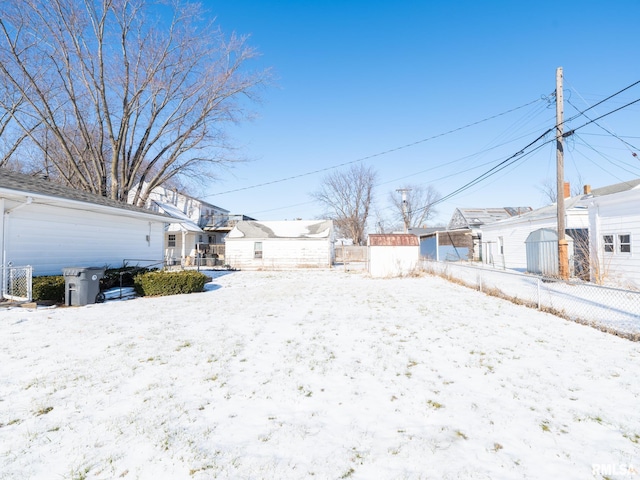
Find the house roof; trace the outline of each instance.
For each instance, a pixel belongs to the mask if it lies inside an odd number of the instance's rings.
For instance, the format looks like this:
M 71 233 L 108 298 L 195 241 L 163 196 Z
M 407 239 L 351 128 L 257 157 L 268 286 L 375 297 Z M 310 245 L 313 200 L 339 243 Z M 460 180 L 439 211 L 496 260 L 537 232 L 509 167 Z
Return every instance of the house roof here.
M 0 192 L 19 192 L 26 196 L 39 196 L 59 199 L 68 201 L 72 201 L 104 207 L 113 208 L 139 214 L 152 215 L 158 217 L 166 217 L 164 216 L 136 206 L 84 191 L 75 189 L 41 178 L 30 175 L 23 174 L 4 169 L 0 169 Z
M 263 222 L 255 221 L 239 221 L 226 238 L 274 239 L 277 238 L 330 238 L 333 224 L 331 220 L 314 220 L 312 221 L 267 221 Z
M 496 208 L 457 208 L 453 215 L 447 228 L 451 229 L 476 227 L 524 214 L 533 210 L 531 207 L 498 207 Z
M 413 234 L 370 234 L 368 237 L 369 246 L 419 246 L 419 240 L 417 236 Z
M 568 215 L 584 215 L 588 210 L 588 204 L 593 197 L 599 197 L 627 191 L 634 189 L 640 189 L 640 179 L 633 180 L 603 187 L 592 189 L 591 193 L 587 195 L 584 194 L 576 196 L 565 198 L 564 203 L 565 210 Z M 527 222 L 557 216 L 557 204 L 553 203 L 518 216 L 517 218 L 513 217 L 496 222 L 494 226 L 498 227 L 522 220 Z
M 179 231 L 204 232 L 201 228 L 191 220 L 188 216 L 175 206 L 156 201 L 154 202 L 162 212 L 179 221 L 176 222 L 172 222 L 167 231 Z
M 592 189 L 591 194 L 595 196 L 600 196 L 623 192 L 640 187 L 640 179 L 635 179 L 625 182 L 623 182 L 603 187 Z

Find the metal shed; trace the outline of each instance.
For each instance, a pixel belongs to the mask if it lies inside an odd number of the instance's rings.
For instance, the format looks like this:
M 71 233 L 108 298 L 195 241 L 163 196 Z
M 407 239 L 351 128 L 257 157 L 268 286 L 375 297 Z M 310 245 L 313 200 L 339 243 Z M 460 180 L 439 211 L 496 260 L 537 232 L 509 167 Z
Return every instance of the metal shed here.
M 420 245 L 418 237 L 412 234 L 370 234 L 368 237 L 369 257 L 368 272 L 375 277 L 390 277 L 407 275 L 414 271 L 418 266 Z
M 527 268 L 527 272 L 532 273 L 553 276 L 558 276 L 558 235 L 556 230 L 547 228 L 541 228 L 530 233 L 525 241 L 526 248 Z M 573 238 L 565 236 L 568 243 L 568 251 L 573 253 Z

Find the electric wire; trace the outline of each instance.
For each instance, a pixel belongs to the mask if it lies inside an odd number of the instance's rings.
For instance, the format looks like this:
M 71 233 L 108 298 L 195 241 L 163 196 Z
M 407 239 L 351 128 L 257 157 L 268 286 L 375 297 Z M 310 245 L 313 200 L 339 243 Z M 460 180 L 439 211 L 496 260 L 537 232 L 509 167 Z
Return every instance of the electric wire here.
M 470 123 L 460 127 L 428 137 L 414 142 L 390 149 L 363 157 L 324 168 L 270 181 L 207 195 L 203 197 L 212 197 L 262 187 L 321 173 L 331 170 L 367 160 L 405 149 L 472 127 L 500 117 L 521 109 L 533 104 L 541 101 L 541 99 L 536 99 L 525 104 L 477 121 Z
M 462 186 L 429 205 L 416 209 L 415 213 L 439 204 L 455 196 L 472 187 L 519 160 L 521 156 L 528 155 L 538 150 L 543 146 L 556 140 L 555 138 L 548 140 L 525 154 L 525 151 L 558 127 L 561 124 L 557 124 L 552 128 L 550 128 L 519 151 L 510 156 L 479 176 Z M 563 134 L 563 137 L 568 137 L 575 134 L 576 131 L 585 127 L 605 117 L 639 102 L 640 98 L 637 99 L 588 121 L 581 125 Z M 631 87 L 630 86 L 606 98 L 609 99 L 627 89 Z M 575 115 L 573 119 L 577 118 L 581 115 Z M 640 83 L 640 81 L 633 83 L 633 85 Z M 591 109 L 591 107 L 583 111 Z
M 609 129 L 601 125 L 597 122 L 594 122 L 594 124 L 606 132 L 611 136 L 617 139 L 627 147 L 632 156 L 637 158 L 638 155 L 636 151 L 640 150 L 639 148 L 626 141 L 613 132 Z M 579 110 L 574 104 L 569 101 L 566 102 L 577 110 Z M 589 116 L 583 114 L 586 118 L 590 120 Z

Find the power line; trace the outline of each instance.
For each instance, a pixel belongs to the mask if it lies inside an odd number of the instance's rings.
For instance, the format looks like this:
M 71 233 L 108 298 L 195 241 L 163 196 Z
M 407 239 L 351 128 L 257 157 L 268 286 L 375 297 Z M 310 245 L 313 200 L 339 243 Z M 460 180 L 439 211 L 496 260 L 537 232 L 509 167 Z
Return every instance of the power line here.
M 556 128 L 555 126 L 546 131 L 519 151 L 515 153 L 474 179 L 436 201 L 426 206 L 416 210 L 418 212 L 427 208 L 430 208 L 451 198 L 457 195 L 488 178 L 511 165 L 525 156 L 529 155 L 543 147 L 545 145 L 554 142 L 555 138 L 548 140 L 529 152 L 524 151 L 532 146 Z M 640 98 L 637 99 L 597 117 L 563 134 L 566 137 L 573 135 L 576 131 L 585 127 L 605 117 L 639 102 Z M 640 83 L 639 81 L 612 95 L 606 98 L 609 99 L 634 85 Z M 578 118 L 576 116 L 571 118 Z
M 573 116 L 568 119 L 566 119 L 564 123 L 567 123 L 581 116 L 586 112 L 609 100 L 614 97 L 635 86 L 640 84 L 640 80 L 638 80 L 616 92 L 603 99 L 591 106 L 584 110 L 579 112 Z M 623 108 L 625 107 L 620 107 Z M 618 110 L 613 110 L 616 111 Z M 612 113 L 614 112 L 609 112 Z
M 304 173 L 270 181 L 230 190 L 211 194 L 203 196 L 204 198 L 242 191 L 270 185 L 280 183 L 291 180 L 321 173 L 348 165 L 364 161 L 418 145 L 471 127 L 494 119 L 508 114 L 538 102 L 542 99 L 537 99 L 522 105 L 494 115 L 439 134 L 434 135 L 430 137 L 364 157 L 328 167 Z

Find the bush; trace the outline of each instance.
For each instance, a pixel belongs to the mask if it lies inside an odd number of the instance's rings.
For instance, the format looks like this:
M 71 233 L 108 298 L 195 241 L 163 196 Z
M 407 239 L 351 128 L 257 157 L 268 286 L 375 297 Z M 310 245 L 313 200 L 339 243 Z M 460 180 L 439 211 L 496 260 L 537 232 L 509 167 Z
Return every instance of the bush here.
M 138 295 L 149 296 L 159 296 L 180 294 L 198 292 L 203 292 L 205 283 L 210 279 L 206 275 L 193 271 L 168 272 L 164 271 L 155 271 L 136 275 L 134 278 L 134 286 Z
M 131 266 L 124 264 L 119 268 L 105 268 L 105 272 L 100 284 L 102 290 L 108 290 L 115 287 L 135 287 L 134 278 L 136 274 L 140 274 L 151 270 L 145 267 Z
M 65 281 L 63 276 L 42 276 L 40 277 L 34 277 L 32 283 L 32 296 L 34 301 L 52 301 L 58 303 L 64 303 L 65 299 Z

